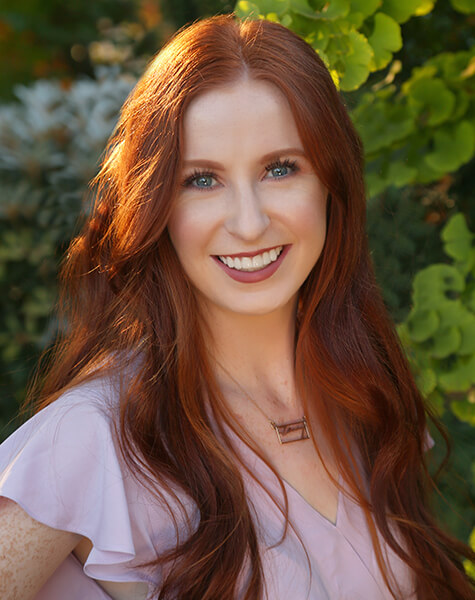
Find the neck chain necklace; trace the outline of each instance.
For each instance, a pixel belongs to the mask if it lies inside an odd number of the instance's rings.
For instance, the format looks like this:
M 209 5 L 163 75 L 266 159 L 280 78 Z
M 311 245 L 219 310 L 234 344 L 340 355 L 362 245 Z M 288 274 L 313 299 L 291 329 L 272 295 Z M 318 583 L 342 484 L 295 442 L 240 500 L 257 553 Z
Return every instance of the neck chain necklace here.
M 305 414 L 300 419 L 280 424 L 276 423 L 272 418 L 271 420 L 262 409 L 222 365 L 218 363 L 221 368 L 226 374 L 231 379 L 244 395 L 261 413 L 269 422 L 276 433 L 279 443 L 284 444 L 303 440 L 310 439 L 310 435 Z

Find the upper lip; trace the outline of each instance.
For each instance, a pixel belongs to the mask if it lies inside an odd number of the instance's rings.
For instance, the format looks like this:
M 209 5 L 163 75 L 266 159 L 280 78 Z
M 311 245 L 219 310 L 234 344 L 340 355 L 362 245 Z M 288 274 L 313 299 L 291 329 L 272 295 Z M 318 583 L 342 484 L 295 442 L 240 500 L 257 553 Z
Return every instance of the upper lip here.
M 284 247 L 284 245 L 282 244 L 278 244 L 276 245 L 254 251 L 238 253 L 234 254 L 225 254 L 225 253 L 217 255 L 218 256 L 222 256 L 231 258 L 252 257 L 277 248 L 280 246 Z

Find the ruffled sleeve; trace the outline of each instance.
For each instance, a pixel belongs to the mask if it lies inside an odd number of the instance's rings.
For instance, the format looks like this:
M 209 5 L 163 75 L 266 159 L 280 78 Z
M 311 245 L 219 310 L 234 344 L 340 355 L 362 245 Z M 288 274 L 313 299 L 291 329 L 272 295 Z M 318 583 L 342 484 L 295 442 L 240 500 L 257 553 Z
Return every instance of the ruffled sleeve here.
M 80 534 L 92 540 L 93 548 L 84 567 L 84 573 L 92 578 L 113 581 L 141 581 L 155 585 L 159 585 L 159 576 L 139 567 L 140 563 L 153 560 L 159 552 L 174 546 L 176 537 L 170 514 L 140 486 L 125 467 L 112 437 L 110 407 L 104 398 L 111 394 L 104 384 L 96 381 L 75 388 L 41 411 L 20 428 L 0 446 L 0 495 L 15 501 L 34 519 L 53 528 Z

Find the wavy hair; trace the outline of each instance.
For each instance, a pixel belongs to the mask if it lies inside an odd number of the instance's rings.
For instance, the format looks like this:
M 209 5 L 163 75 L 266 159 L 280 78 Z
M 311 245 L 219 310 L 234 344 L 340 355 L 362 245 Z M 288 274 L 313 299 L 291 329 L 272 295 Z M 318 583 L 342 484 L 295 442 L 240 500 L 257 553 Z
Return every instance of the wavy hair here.
M 191 100 L 208 89 L 236 81 L 245 76 L 271 83 L 287 97 L 308 158 L 329 193 L 326 240 L 321 256 L 300 291 L 295 357 L 298 388 L 305 406 L 312 405 L 341 474 L 365 512 L 380 568 L 394 597 L 398 597 L 378 541 L 377 528 L 391 548 L 413 569 L 418 600 L 473 598 L 473 589 L 460 561 L 463 556 L 474 559 L 474 552 L 439 529 L 427 505 L 431 482 L 424 460 L 426 411 L 375 283 L 365 235 L 365 196 L 362 145 L 326 67 L 308 43 L 279 24 L 266 21 L 238 21 L 232 14 L 201 20 L 177 33 L 153 60 L 124 105 L 94 185 L 94 207 L 80 234 L 72 241 L 62 271 L 62 309 L 66 327 L 54 350 L 35 406 L 38 410 L 53 401 L 67 388 L 88 378 L 119 371 L 128 373 L 120 393 L 120 416 L 115 429 L 123 455 L 133 473 L 163 501 L 165 491 L 178 501 L 177 489 L 193 500 L 199 511 L 199 524 L 175 549 L 160 555 L 150 564 L 167 570 L 156 599 L 233 600 L 241 583 L 246 600 L 263 598 L 264 580 L 256 527 L 246 497 L 241 460 L 226 432 L 225 424 L 237 429 L 224 407 L 204 341 L 207 335 L 192 287 L 184 273 L 167 232 L 167 221 L 179 184 L 184 114 Z M 284 513 L 288 524 L 286 491 L 279 479 L 285 498 Z M 356 468 L 355 447 L 363 468 Z M 369 494 L 363 494 L 363 480 L 368 482 Z M 177 520 L 169 504 L 171 519 Z

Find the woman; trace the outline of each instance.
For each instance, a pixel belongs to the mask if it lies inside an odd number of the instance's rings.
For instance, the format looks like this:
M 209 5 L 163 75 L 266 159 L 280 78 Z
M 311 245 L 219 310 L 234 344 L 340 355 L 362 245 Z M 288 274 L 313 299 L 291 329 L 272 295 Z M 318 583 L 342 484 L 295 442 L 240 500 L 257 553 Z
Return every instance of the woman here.
M 221 16 L 196 23 L 178 34 L 156 57 L 127 101 L 96 182 L 96 205 L 85 227 L 70 248 L 63 273 L 67 332 L 58 345 L 42 387 L 36 415 L 2 446 L 0 530 L 1 598 L 70 599 L 80 598 L 281 599 L 473 598 L 473 590 L 458 558 L 472 553 L 438 529 L 427 507 L 428 476 L 423 457 L 427 444 L 425 411 L 374 282 L 364 231 L 365 204 L 360 143 L 326 68 L 309 45 L 280 25 Z

